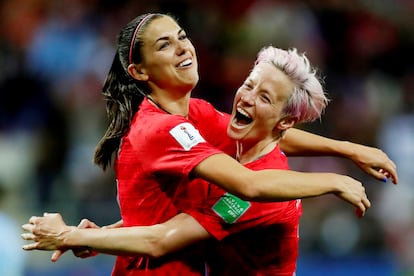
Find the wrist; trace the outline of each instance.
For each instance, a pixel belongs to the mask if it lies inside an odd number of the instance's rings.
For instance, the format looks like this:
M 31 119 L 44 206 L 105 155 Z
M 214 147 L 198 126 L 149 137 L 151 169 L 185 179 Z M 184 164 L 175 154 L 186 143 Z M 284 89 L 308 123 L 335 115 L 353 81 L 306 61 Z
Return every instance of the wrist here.
M 351 159 L 352 159 L 355 154 L 354 150 L 353 143 L 352 143 L 348 141 L 339 141 L 335 142 L 337 143 L 334 149 L 333 150 L 335 151 L 336 155 L 344 158 Z
M 78 228 L 75 226 L 69 226 L 66 230 L 62 232 L 62 246 L 68 248 L 74 247 L 78 246 L 77 242 L 79 239 L 79 228 Z
M 329 193 L 335 194 L 340 193 L 343 191 L 343 186 L 342 175 L 335 173 L 327 173 L 328 178 L 329 178 L 327 182 L 330 185 L 328 189 L 329 189 Z

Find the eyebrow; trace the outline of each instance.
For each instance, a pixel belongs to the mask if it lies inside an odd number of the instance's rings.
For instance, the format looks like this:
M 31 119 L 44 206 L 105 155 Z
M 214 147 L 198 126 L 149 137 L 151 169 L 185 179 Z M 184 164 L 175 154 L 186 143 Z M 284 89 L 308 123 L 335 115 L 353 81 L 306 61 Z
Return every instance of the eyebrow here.
M 153 46 L 154 45 L 159 41 L 166 40 L 170 39 L 169 38 L 169 36 L 164 36 L 159 38 L 154 42 Z M 180 35 L 183 31 L 184 33 L 184 28 L 183 30 L 182 28 L 178 30 L 177 35 Z

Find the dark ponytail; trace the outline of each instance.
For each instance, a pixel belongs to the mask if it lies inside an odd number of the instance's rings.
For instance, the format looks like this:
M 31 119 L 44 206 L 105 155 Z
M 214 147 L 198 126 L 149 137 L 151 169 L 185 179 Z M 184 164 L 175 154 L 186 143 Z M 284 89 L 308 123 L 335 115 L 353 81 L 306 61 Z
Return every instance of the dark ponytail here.
M 109 121 L 109 125 L 104 135 L 98 145 L 95 152 L 94 162 L 104 170 L 111 164 L 113 154 L 118 150 L 122 137 L 128 132 L 132 118 L 138 110 L 139 105 L 142 101 L 144 96 L 136 91 L 136 87 L 135 80 L 126 74 L 120 62 L 118 52 L 117 53 L 114 58 L 111 68 L 104 85 L 102 93 L 106 102 L 106 110 Z
M 98 144 L 95 151 L 94 162 L 104 170 L 111 165 L 113 156 L 118 150 L 120 146 L 122 137 L 129 131 L 131 122 L 146 94 L 150 93 L 146 83 L 138 81 L 130 76 L 127 69 L 130 63 L 130 58 L 133 63 L 140 63 L 142 60 L 141 52 L 142 42 L 142 34 L 151 21 L 165 15 L 159 14 L 153 14 L 150 16 L 144 14 L 131 21 L 120 33 L 118 39 L 118 48 L 111 67 L 103 87 L 102 93 L 106 102 L 106 110 L 109 121 L 109 125 L 104 135 Z

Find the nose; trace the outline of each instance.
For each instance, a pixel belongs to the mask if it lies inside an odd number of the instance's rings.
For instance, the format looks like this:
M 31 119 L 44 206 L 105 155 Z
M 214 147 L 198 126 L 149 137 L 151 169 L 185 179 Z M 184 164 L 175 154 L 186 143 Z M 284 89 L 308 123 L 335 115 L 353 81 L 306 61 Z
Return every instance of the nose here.
M 186 53 L 188 50 L 189 52 L 190 47 L 189 43 L 185 41 L 178 41 L 177 44 L 177 51 L 176 49 L 177 55 L 182 55 Z
M 253 105 L 256 98 L 256 96 L 254 92 L 252 91 L 248 91 L 250 92 L 244 92 L 241 96 L 241 101 L 242 101 L 247 104 L 252 105 Z

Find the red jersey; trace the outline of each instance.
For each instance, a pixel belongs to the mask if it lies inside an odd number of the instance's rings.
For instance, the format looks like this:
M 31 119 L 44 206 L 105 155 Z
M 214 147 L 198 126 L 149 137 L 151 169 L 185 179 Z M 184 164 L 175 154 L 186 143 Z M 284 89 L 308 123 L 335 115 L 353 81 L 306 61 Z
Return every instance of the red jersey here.
M 213 236 L 219 240 L 215 252 L 210 254 L 209 263 L 212 275 L 276 275 L 281 276 L 294 275 L 296 268 L 296 262 L 298 255 L 298 249 L 299 235 L 298 230 L 300 217 L 302 213 L 301 200 L 294 200 L 282 202 L 261 203 L 244 201 L 228 193 L 214 185 L 210 185 L 210 193 L 203 205 L 196 209 L 185 211 L 191 215 Z M 288 169 L 287 159 L 277 146 L 272 152 L 245 166 L 251 169 L 255 170 L 270 169 Z
M 219 146 L 223 148 L 230 144 L 225 131 L 230 116 L 218 112 L 208 103 L 202 100 L 191 99 L 188 120 L 182 116 L 167 114 L 154 106 L 144 99 L 133 119 L 128 134 L 123 138 L 114 166 L 117 180 L 118 198 L 122 218 L 125 226 L 132 226 L 151 225 L 164 222 L 177 214 L 180 210 L 190 208 L 195 202 L 199 202 L 204 195 L 203 185 L 198 189 L 187 189 L 190 182 L 189 174 L 199 163 L 209 156 L 222 152 L 213 146 Z M 205 270 L 204 260 L 190 248 L 155 260 L 144 258 L 118 256 L 112 274 L 117 276 L 134 275 L 202 275 Z

